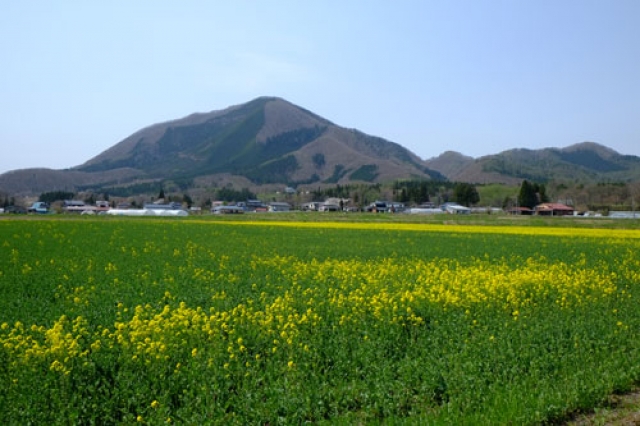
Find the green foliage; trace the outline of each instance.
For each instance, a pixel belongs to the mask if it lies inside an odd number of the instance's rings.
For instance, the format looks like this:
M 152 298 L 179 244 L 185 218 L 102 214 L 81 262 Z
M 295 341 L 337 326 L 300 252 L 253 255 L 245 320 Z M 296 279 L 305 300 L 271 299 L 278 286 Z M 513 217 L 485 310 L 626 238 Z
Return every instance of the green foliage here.
M 51 192 L 42 193 L 39 197 L 39 201 L 43 202 L 52 203 L 57 201 L 61 201 L 73 199 L 75 195 L 75 193 L 67 191 L 55 191 Z
M 533 164 L 522 161 L 519 159 L 514 159 L 503 156 L 496 156 L 485 161 L 482 167 L 483 172 L 493 172 L 504 175 L 536 181 L 545 182 L 552 178 L 548 170 L 543 169 L 539 164 Z
M 409 202 L 418 205 L 422 203 L 429 202 L 431 198 L 443 191 L 453 188 L 454 183 L 450 182 L 419 179 L 417 180 L 406 180 L 393 182 L 393 192 L 397 201 L 405 203 Z
M 541 203 L 545 203 L 550 201 L 550 200 L 546 193 L 546 187 L 544 183 L 539 184 L 535 183 L 534 186 L 534 191 L 536 192 L 538 201 Z
M 378 165 L 363 165 L 355 171 L 349 175 L 349 179 L 353 181 L 358 181 L 373 182 L 378 176 Z
M 349 171 L 349 169 L 345 169 L 344 165 L 340 164 L 338 164 L 334 167 L 334 171 L 332 175 L 332 176 L 324 180 L 324 183 L 336 183 L 346 175 Z
M 311 128 L 303 128 L 287 132 L 268 138 L 265 144 L 262 155 L 266 158 L 271 158 L 295 151 L 318 138 L 326 130 L 326 126 L 321 127 L 317 125 Z
M 342 185 L 338 184 L 334 187 L 330 187 L 322 189 L 319 188 L 311 192 L 314 200 L 323 200 L 329 197 L 342 198 L 351 198 L 356 204 L 360 203 L 365 205 L 368 200 L 373 200 L 378 198 L 382 188 L 382 184 L 352 184 Z
M 189 177 L 178 176 L 180 177 L 175 177 L 169 180 L 163 180 L 163 187 L 167 192 L 167 189 L 172 192 L 183 191 L 194 187 L 194 178 Z
M 402 161 L 415 165 L 412 158 L 407 150 L 399 144 L 388 141 L 382 138 L 368 135 L 354 129 L 354 134 L 359 142 L 374 152 L 379 156 L 385 158 L 396 158 Z
M 638 238 L 563 236 L 454 230 L 449 224 L 433 233 L 428 226 L 417 230 L 286 226 L 210 222 L 155 219 L 88 218 L 82 221 L 56 220 L 0 221 L 0 399 L 0 417 L 12 424 L 264 424 L 559 424 L 575 411 L 592 409 L 611 393 L 626 391 L 640 379 L 640 349 L 637 270 Z M 477 287 L 503 289 L 502 298 L 476 299 L 427 299 L 442 285 L 455 289 L 466 271 Z M 547 269 L 572 272 L 576 281 L 516 281 L 517 285 L 506 285 L 510 275 L 528 272 L 530 278 Z M 559 289 L 575 287 L 587 273 L 601 274 L 593 288 L 579 287 L 575 293 L 565 294 Z M 435 262 L 439 279 L 430 281 L 421 276 L 431 269 L 413 270 L 421 262 Z M 220 329 L 206 327 L 214 317 L 221 320 Z M 65 360 L 64 346 L 77 351 Z M 370 292 L 374 285 L 381 287 L 374 300 Z M 41 348 L 53 348 L 44 358 Z
M 548 202 L 549 199 L 546 193 L 546 186 L 543 184 L 531 183 L 526 180 L 525 179 L 522 183 L 520 190 L 518 194 L 518 205 L 524 207 L 533 208 L 537 205 L 541 203 Z
M 289 181 L 291 187 L 296 187 L 300 185 L 309 185 L 320 181 L 321 180 L 319 176 L 318 175 L 314 173 L 309 177 L 310 178 L 293 181 Z
M 565 152 L 559 152 L 559 156 L 563 161 L 592 170 L 599 172 L 612 172 L 624 170 L 626 169 L 620 165 L 614 162 L 603 159 L 599 154 L 591 150 L 575 150 L 577 151 Z
M 299 166 L 295 156 L 291 155 L 288 155 L 284 157 L 261 165 L 253 170 L 245 172 L 245 176 L 255 183 L 260 184 L 275 183 L 286 182 L 290 180 L 289 177 Z
M 477 204 L 480 200 L 480 199 L 476 186 L 468 183 L 456 183 L 453 189 L 453 192 L 455 201 L 465 206 L 471 206 Z
M 518 205 L 521 207 L 525 207 L 533 209 L 538 203 L 538 200 L 535 189 L 533 184 L 532 184 L 525 179 L 522 183 L 518 196 Z
M 480 204 L 485 206 L 502 207 L 510 207 L 515 204 L 514 198 L 516 197 L 519 190 L 519 186 L 506 185 L 502 184 L 488 184 L 486 185 L 478 185 L 477 188 L 480 198 Z
M 234 202 L 245 201 L 249 199 L 257 199 L 257 195 L 245 188 L 241 190 L 235 190 L 231 188 L 222 188 L 216 191 L 216 196 L 218 200 L 223 201 L 230 202 Z
M 138 183 L 125 186 L 106 187 L 102 190 L 108 193 L 112 196 L 119 197 L 129 197 L 142 194 L 154 194 L 159 193 L 163 186 L 162 182 L 152 182 Z
M 423 170 L 432 180 L 437 181 L 444 182 L 449 180 L 444 175 L 439 172 L 425 167 Z

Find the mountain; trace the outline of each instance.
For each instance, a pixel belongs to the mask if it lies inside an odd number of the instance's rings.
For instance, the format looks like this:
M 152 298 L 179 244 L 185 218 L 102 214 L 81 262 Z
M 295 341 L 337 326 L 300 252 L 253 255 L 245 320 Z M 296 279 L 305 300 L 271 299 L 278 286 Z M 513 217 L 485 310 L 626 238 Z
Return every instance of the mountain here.
M 603 182 L 640 182 L 640 157 L 620 154 L 614 150 L 593 142 L 584 142 L 563 148 L 547 148 L 538 150 L 522 149 L 515 149 L 474 159 L 455 152 L 447 152 L 437 157 L 425 161 L 428 168 L 439 172 L 450 180 L 475 183 L 494 183 L 519 184 L 524 179 L 537 182 L 560 181 L 588 184 Z
M 234 177 L 246 184 L 257 186 L 271 184 L 296 186 L 303 184 L 343 184 L 351 182 L 382 182 L 396 179 L 441 177 L 439 173 L 429 170 L 420 158 L 398 144 L 351 129 L 343 128 L 313 113 L 280 98 L 262 97 L 247 103 L 212 112 L 193 114 L 181 119 L 153 125 L 136 132 L 83 164 L 68 170 L 27 169 L 0 175 L 0 188 L 10 192 L 34 192 L 90 189 L 98 191 L 107 187 L 133 185 L 170 180 L 187 185 L 216 176 Z
M 182 191 L 231 186 L 237 189 L 247 188 L 255 192 L 287 186 L 315 188 L 328 185 L 356 183 L 380 183 L 403 179 L 434 179 L 473 183 L 494 183 L 519 184 L 525 179 L 538 182 L 557 181 L 590 184 L 604 182 L 640 182 L 640 157 L 623 155 L 607 147 L 591 142 L 581 143 L 564 148 L 547 148 L 539 150 L 515 149 L 478 158 L 469 157 L 453 151 L 448 151 L 435 158 L 423 160 L 399 144 L 352 129 L 343 127 L 278 97 L 261 97 L 246 103 L 207 113 L 196 113 L 183 118 L 153 125 L 140 130 L 80 165 L 67 170 L 55 170 L 39 168 L 16 170 L 0 175 L 0 192 L 16 195 L 37 195 L 44 192 L 61 191 L 75 192 L 89 190 L 97 193 L 124 194 L 156 193 L 161 185 Z

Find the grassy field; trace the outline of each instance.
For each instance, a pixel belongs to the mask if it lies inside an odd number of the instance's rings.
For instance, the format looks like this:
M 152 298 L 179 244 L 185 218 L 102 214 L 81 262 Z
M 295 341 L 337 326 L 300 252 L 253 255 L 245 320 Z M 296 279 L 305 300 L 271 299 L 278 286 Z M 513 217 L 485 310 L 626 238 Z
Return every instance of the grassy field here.
M 175 220 L 135 218 L 32 218 L 0 221 L 0 417 L 12 424 L 238 424 L 363 423 L 402 422 L 412 424 L 535 424 L 561 421 L 607 401 L 608 396 L 631 389 L 640 378 L 640 310 L 636 309 L 640 291 L 640 230 L 620 228 L 636 226 L 636 221 L 589 222 L 560 218 L 524 221 L 519 218 L 422 218 L 400 215 L 314 215 L 293 214 Z

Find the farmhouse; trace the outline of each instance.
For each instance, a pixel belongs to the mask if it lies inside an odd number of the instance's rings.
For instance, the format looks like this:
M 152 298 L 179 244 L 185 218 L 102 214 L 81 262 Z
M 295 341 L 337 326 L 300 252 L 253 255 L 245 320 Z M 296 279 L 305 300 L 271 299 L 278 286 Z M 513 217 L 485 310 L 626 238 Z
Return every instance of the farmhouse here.
M 537 205 L 534 209 L 535 215 L 558 216 L 574 215 L 574 209 L 566 205 L 559 203 L 544 203 Z

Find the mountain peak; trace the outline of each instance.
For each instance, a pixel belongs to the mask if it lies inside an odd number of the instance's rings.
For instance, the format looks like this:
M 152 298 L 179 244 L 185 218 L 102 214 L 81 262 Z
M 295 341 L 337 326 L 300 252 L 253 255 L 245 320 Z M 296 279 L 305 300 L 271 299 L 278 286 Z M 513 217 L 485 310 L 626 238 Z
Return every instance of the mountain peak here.
M 183 118 L 153 125 L 139 131 L 80 166 L 76 170 L 94 172 L 126 167 L 139 170 L 142 179 L 166 179 L 167 175 L 190 179 L 198 176 L 226 173 L 242 176 L 257 184 L 270 183 L 335 183 L 353 180 L 377 181 L 381 179 L 394 179 L 412 176 L 430 178 L 421 159 L 398 144 L 361 133 L 357 134 L 334 124 L 330 121 L 279 97 L 263 96 L 242 104 L 229 107 L 223 110 L 192 114 Z
M 617 155 L 621 155 L 616 151 L 603 145 L 595 142 L 586 141 L 584 142 L 578 143 L 565 147 L 560 150 L 565 152 L 586 151 L 592 151 L 606 158 L 612 156 Z
M 169 181 L 180 186 L 181 190 L 199 189 L 221 176 L 230 177 L 227 181 L 257 190 L 261 185 L 314 186 L 356 183 L 377 183 L 403 179 L 437 179 L 443 176 L 452 181 L 476 183 L 499 183 L 516 184 L 525 179 L 537 181 L 562 180 L 591 182 L 606 181 L 640 181 L 640 157 L 621 155 L 611 149 L 593 142 L 583 142 L 560 149 L 554 148 L 535 150 L 520 148 L 475 159 L 455 151 L 448 151 L 425 161 L 399 144 L 355 130 L 342 127 L 280 97 L 262 96 L 245 103 L 206 113 L 194 113 L 179 119 L 154 124 L 139 130 L 83 164 L 68 170 L 20 170 L 0 175 L 0 188 L 6 192 L 37 193 L 60 190 L 92 190 L 96 192 L 109 192 L 124 187 L 159 185 Z

